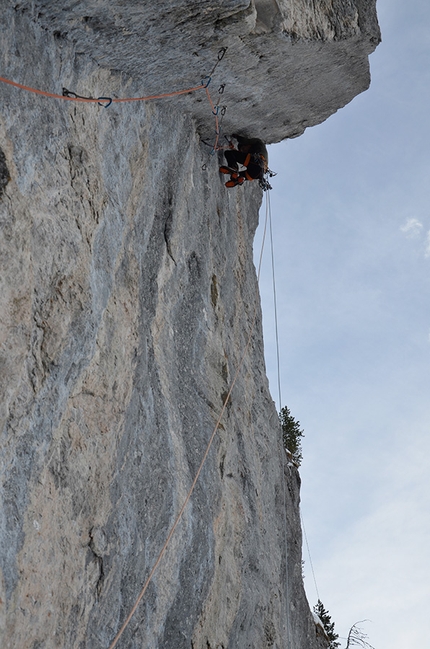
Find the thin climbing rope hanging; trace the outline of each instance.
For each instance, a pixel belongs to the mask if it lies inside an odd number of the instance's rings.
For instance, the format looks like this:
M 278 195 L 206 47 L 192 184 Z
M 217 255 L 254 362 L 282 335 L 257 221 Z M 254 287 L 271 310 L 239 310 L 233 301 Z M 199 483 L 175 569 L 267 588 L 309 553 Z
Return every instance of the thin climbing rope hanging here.
M 282 408 L 281 382 L 280 361 L 280 355 L 279 332 L 278 321 L 277 298 L 276 288 L 275 267 L 275 259 L 273 237 L 272 221 L 270 199 L 270 192 L 266 193 L 269 209 L 269 226 L 271 250 L 272 280 L 273 296 L 274 312 L 275 334 L 276 347 L 277 369 L 278 396 L 279 402 L 279 412 Z
M 274 311 L 275 333 L 276 348 L 277 366 L 278 397 L 279 399 L 279 408 L 282 409 L 281 392 L 280 352 L 278 316 L 277 303 L 276 282 L 275 263 L 275 259 L 273 238 L 272 219 L 270 201 L 270 193 L 267 191 L 268 217 L 271 251 L 272 273 L 272 282 Z M 306 531 L 302 514 L 300 514 L 301 518 L 302 527 L 308 554 L 310 564 L 315 588 L 318 599 L 320 598 L 315 574 Z
M 312 560 L 307 536 L 303 518 L 302 514 L 300 514 L 301 518 L 302 527 L 306 545 L 308 553 L 311 569 L 314 583 L 317 596 L 318 600 L 320 600 L 319 592 L 318 588 L 315 574 Z
M 276 347 L 277 369 L 278 394 L 279 402 L 279 408 L 282 409 L 280 359 L 279 327 L 278 322 L 277 295 L 276 288 L 275 256 L 274 249 L 273 237 L 272 218 L 270 202 L 270 192 L 266 193 L 266 211 L 268 211 L 268 218 L 270 239 L 271 255 L 272 277 L 273 300 L 274 308 L 275 337 Z M 314 584 L 317 597 L 320 601 L 320 596 L 315 573 L 309 544 L 302 513 L 300 512 L 301 523 Z M 288 570 L 288 543 L 287 530 L 285 530 L 286 536 L 286 584 L 287 600 L 288 600 L 289 581 Z M 289 609 L 287 601 L 287 629 L 288 647 L 293 649 L 290 628 Z M 284 508 L 286 507 L 285 498 L 285 490 L 284 493 Z

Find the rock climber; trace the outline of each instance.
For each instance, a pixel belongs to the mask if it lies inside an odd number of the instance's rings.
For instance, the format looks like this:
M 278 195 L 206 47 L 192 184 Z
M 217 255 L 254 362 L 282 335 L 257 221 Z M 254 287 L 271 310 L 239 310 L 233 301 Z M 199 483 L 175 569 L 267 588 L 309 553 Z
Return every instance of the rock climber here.
M 220 166 L 219 171 L 224 174 L 230 174 L 230 180 L 225 183 L 226 187 L 232 187 L 243 184 L 244 180 L 263 180 L 264 175 L 268 169 L 268 156 L 267 149 L 263 141 L 257 138 L 246 138 L 234 133 L 231 137 L 237 140 L 237 150 L 231 142 L 231 148 L 224 152 L 228 166 Z M 239 171 L 239 164 L 246 168 Z

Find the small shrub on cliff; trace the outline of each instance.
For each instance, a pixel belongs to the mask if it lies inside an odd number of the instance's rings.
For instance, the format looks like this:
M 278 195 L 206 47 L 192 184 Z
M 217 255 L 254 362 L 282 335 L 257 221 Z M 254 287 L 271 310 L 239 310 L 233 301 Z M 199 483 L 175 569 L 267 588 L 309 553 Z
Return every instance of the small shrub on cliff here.
M 282 431 L 284 447 L 292 454 L 294 462 L 299 466 L 300 466 L 302 459 L 301 437 L 304 437 L 303 430 L 300 430 L 300 422 L 296 421 L 289 411 L 288 407 L 283 407 L 279 415 Z
M 331 617 L 320 600 L 318 602 L 314 607 L 314 613 L 318 616 L 322 623 L 328 639 L 330 643 L 329 645 L 329 649 L 336 649 L 341 645 L 337 640 L 340 636 L 334 632 L 334 624 L 331 620 Z

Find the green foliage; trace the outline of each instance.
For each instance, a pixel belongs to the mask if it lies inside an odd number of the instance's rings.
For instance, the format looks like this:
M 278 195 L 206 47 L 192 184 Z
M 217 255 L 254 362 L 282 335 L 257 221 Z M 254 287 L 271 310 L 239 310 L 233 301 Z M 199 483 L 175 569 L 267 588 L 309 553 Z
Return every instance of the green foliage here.
M 336 649 L 340 646 L 340 642 L 336 642 L 339 636 L 334 630 L 334 624 L 331 620 L 331 617 L 328 612 L 324 607 L 321 601 L 319 599 L 317 605 L 314 606 L 314 613 L 318 616 L 322 623 L 325 631 L 330 642 L 329 649 Z
M 301 437 L 304 437 L 303 430 L 300 430 L 300 422 L 296 421 L 289 411 L 288 407 L 284 407 L 279 414 L 283 437 L 283 443 L 285 448 L 292 454 L 294 462 L 299 466 L 300 466 L 302 459 Z

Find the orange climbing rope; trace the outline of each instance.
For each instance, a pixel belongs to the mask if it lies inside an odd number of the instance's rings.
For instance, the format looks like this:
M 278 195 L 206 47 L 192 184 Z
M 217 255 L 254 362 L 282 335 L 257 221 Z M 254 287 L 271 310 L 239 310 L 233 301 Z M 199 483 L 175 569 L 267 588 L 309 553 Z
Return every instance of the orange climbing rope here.
M 217 67 L 224 57 L 228 47 L 223 47 L 218 51 L 217 59 L 209 75 L 202 80 L 200 85 L 185 89 L 162 94 L 138 97 L 114 98 L 103 96 L 97 98 L 80 96 L 63 88 L 63 95 L 52 93 L 18 83 L 0 76 L 0 82 L 7 84 L 25 91 L 52 98 L 69 101 L 75 101 L 87 103 L 93 103 L 108 102 L 106 108 L 112 103 L 116 103 L 134 101 L 146 101 L 176 96 L 193 92 L 208 87 L 212 76 Z M 214 111 L 214 107 L 207 90 L 208 98 Z
M 218 116 L 219 105 L 214 105 L 208 88 L 213 74 L 219 64 L 224 57 L 228 47 L 224 47 L 219 50 L 216 61 L 209 75 L 203 78 L 200 84 L 189 88 L 160 94 L 136 97 L 117 98 L 113 98 L 106 96 L 101 96 L 97 98 L 80 96 L 75 93 L 64 88 L 62 95 L 45 91 L 13 81 L 4 77 L 0 77 L 0 82 L 26 91 L 38 95 L 61 100 L 88 103 L 95 103 L 106 108 L 113 103 L 121 103 L 137 101 L 147 101 L 178 96 L 191 93 L 203 89 L 205 89 L 211 108 L 215 118 L 216 134 L 216 140 L 212 150 L 217 151 L 220 132 Z M 225 83 L 219 89 L 220 95 L 224 91 Z
M 4 83 L 23 90 L 40 95 L 48 97 L 53 98 L 69 101 L 78 101 L 90 103 L 91 102 L 98 102 L 100 99 L 76 97 L 72 97 L 51 93 L 18 83 L 0 76 L 0 82 Z
M 91 97 L 84 97 L 77 94 L 64 88 L 62 95 L 45 91 L 22 84 L 0 76 L 0 82 L 26 91 L 35 94 L 47 97 L 61 100 L 88 103 L 95 103 L 106 108 L 113 103 L 121 103 L 137 101 L 148 101 L 178 96 L 191 93 L 200 90 L 205 89 L 210 106 L 215 119 L 215 127 L 216 139 L 213 148 L 213 152 L 219 149 L 218 144 L 220 133 L 220 129 L 218 115 L 219 106 L 213 103 L 208 87 L 211 80 L 211 76 L 207 76 L 201 81 L 200 85 L 185 89 L 154 95 L 136 97 L 116 98 L 101 96 L 97 98 Z
M 200 85 L 185 89 L 161 94 L 137 97 L 117 98 L 112 98 L 103 96 L 96 98 L 79 96 L 74 93 L 66 94 L 70 92 L 64 89 L 64 94 L 60 95 L 55 93 L 52 93 L 21 84 L 0 76 L 0 82 L 7 84 L 26 91 L 32 93 L 47 97 L 68 101 L 73 101 L 87 103 L 94 103 L 109 102 L 106 107 L 112 103 L 116 103 L 136 101 L 147 101 L 165 98 L 172 97 L 189 93 L 206 88 L 208 87 L 202 83 Z

